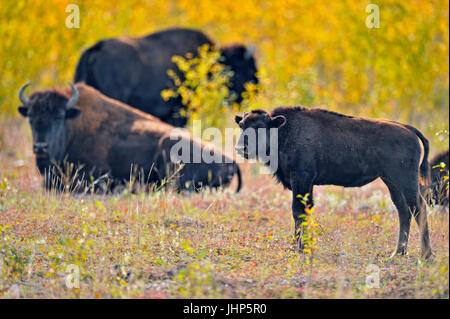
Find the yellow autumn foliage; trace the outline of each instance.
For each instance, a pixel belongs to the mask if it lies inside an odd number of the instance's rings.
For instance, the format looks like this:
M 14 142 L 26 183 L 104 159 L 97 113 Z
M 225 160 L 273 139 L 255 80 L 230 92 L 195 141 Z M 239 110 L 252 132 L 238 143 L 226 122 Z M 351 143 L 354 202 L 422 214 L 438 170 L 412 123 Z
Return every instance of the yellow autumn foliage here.
M 33 88 L 43 88 L 66 85 L 73 77 L 76 64 L 82 50 L 104 38 L 125 35 L 141 36 L 167 27 L 178 26 L 198 28 L 205 32 L 219 45 L 234 42 L 253 43 L 257 49 L 256 54 L 262 88 L 249 107 L 273 108 L 278 105 L 295 105 L 320 106 L 354 115 L 389 118 L 410 123 L 422 129 L 436 145 L 445 137 L 434 136 L 437 131 L 448 130 L 449 100 L 449 3 L 445 0 L 415 1 L 385 0 L 373 1 L 346 0 L 342 1 L 288 0 L 269 1 L 251 0 L 241 1 L 193 0 L 131 0 L 127 1 L 107 0 L 53 0 L 45 1 L 23 0 L 14 1 L 2 0 L 0 6 L 0 112 L 14 114 L 18 104 L 17 91 L 28 80 L 33 80 Z M 66 28 L 66 20 L 69 15 L 65 8 L 72 3 L 78 5 L 80 10 L 80 28 Z M 379 5 L 380 28 L 367 28 L 366 21 L 369 14 L 365 8 L 370 2 Z

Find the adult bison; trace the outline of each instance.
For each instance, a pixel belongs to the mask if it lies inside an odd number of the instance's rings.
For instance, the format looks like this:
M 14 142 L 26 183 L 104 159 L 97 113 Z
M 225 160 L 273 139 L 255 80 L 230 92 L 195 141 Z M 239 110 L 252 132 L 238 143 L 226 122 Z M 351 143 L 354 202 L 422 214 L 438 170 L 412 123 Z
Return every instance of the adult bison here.
M 277 152 L 269 157 L 272 162 L 277 159 L 279 161 L 274 173 L 279 182 L 293 192 L 292 207 L 295 224 L 295 234 L 299 250 L 303 249 L 302 232 L 306 206 L 313 206 L 313 185 L 335 185 L 347 187 L 361 187 L 380 177 L 388 187 L 393 201 L 398 211 L 400 227 L 397 249 L 394 254 L 406 254 L 411 216 L 414 216 L 420 228 L 422 255 L 425 259 L 432 255 L 424 201 L 419 195 L 419 172 L 423 179 L 428 179 L 429 169 L 427 159 L 429 150 L 427 139 L 414 127 L 386 120 L 367 119 L 349 116 L 321 109 L 313 109 L 302 107 L 279 107 L 273 111 L 255 110 L 243 116 L 236 115 L 235 120 L 243 131 L 236 146 L 236 151 L 246 158 L 260 158 L 261 152 L 269 155 L 272 147 L 268 143 L 262 144 L 257 142 L 264 134 L 266 141 L 277 132 Z M 423 143 L 424 153 L 421 163 L 421 147 L 419 140 Z M 250 132 L 257 135 L 252 141 Z M 270 134 L 270 128 L 276 129 Z
M 24 92 L 29 83 L 20 88 L 19 96 L 23 105 L 18 108 L 19 113 L 29 119 L 33 140 L 33 147 L 39 172 L 45 176 L 44 184 L 48 188 L 79 190 L 84 191 L 87 185 L 92 186 L 92 182 L 104 179 L 111 181 L 113 185 L 138 178 L 139 182 L 160 184 L 171 177 L 177 189 L 198 189 L 203 186 L 217 187 L 228 185 L 236 173 L 239 180 L 238 191 L 241 183 L 239 167 L 233 160 L 210 145 L 198 140 L 174 127 L 161 121 L 154 117 L 105 96 L 96 90 L 82 83 L 71 85 L 71 89 L 36 91 L 27 98 Z M 197 162 L 190 162 L 189 158 L 180 160 L 180 155 L 186 156 L 186 152 L 195 154 L 201 152 L 215 155 L 214 161 L 206 162 L 202 156 Z M 185 154 L 171 153 L 173 145 L 178 143 L 182 145 L 181 151 Z M 177 173 L 173 168 L 180 161 L 184 165 Z
M 97 89 L 106 95 L 157 117 L 163 121 L 179 127 L 185 126 L 187 119 L 179 114 L 182 104 L 179 98 L 166 101 L 161 97 L 161 91 L 173 87 L 173 82 L 166 72 L 170 69 L 178 70 L 176 66 L 171 60 L 173 56 L 183 56 L 189 53 L 196 54 L 199 47 L 205 44 L 215 47 L 213 41 L 200 31 L 188 29 L 176 28 L 158 32 L 142 37 L 123 37 L 101 40 L 91 47 L 84 51 L 77 65 L 75 75 L 74 82 L 83 82 Z M 242 45 L 237 44 L 220 48 L 223 58 L 223 63 L 231 68 L 234 74 L 231 79 L 231 90 L 237 94 L 237 103 L 242 100 L 242 94 L 245 90 L 244 84 L 248 82 L 258 83 L 256 75 L 257 70 L 252 49 L 248 49 Z

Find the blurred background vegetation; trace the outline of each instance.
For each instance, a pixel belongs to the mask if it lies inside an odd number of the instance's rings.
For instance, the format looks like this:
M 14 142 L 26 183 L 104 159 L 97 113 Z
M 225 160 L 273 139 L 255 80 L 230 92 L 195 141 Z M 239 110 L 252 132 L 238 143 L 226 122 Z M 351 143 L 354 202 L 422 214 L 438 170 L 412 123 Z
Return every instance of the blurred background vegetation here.
M 419 1 L 387 0 L 370 2 L 354 0 L 339 1 L 291 0 L 268 1 L 252 0 L 243 1 L 191 0 L 130 0 L 126 1 L 108 0 L 28 1 L 0 1 L 0 112 L 3 118 L 16 114 L 18 102 L 17 91 L 27 80 L 32 80 L 35 89 L 66 85 L 68 81 L 72 81 L 76 64 L 82 50 L 103 38 L 125 35 L 140 36 L 165 28 L 176 26 L 199 28 L 220 45 L 236 42 L 255 45 L 261 88 L 259 94 L 248 101 L 244 108 L 259 108 L 271 109 L 278 105 L 295 105 L 318 106 L 359 116 L 382 117 L 410 123 L 423 130 L 437 148 L 448 148 L 448 135 L 436 133 L 448 130 L 449 102 L 449 3 L 445 0 Z M 69 29 L 64 25 L 67 17 L 66 8 L 72 2 L 80 7 L 80 28 Z M 380 28 L 367 28 L 365 22 L 367 17 L 366 6 L 373 2 L 380 7 Z M 222 119 L 230 118 L 221 114 Z

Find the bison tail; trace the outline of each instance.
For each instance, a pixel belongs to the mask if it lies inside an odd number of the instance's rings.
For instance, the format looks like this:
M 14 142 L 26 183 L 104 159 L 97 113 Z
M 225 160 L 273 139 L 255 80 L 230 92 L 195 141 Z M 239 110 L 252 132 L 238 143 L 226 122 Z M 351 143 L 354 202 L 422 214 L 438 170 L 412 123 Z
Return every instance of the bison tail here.
M 238 180 L 238 185 L 236 191 L 237 192 L 239 192 L 241 190 L 242 184 L 242 179 L 241 172 L 239 166 L 240 165 L 235 164 L 236 166 L 236 173 Z
M 420 131 L 413 127 L 409 125 L 406 125 L 406 129 L 407 128 L 414 133 L 415 133 L 422 143 L 424 148 L 424 155 L 422 161 L 420 165 L 420 173 L 422 180 L 423 183 L 427 185 L 430 183 L 430 166 L 428 161 L 429 151 L 429 143 L 427 139 Z

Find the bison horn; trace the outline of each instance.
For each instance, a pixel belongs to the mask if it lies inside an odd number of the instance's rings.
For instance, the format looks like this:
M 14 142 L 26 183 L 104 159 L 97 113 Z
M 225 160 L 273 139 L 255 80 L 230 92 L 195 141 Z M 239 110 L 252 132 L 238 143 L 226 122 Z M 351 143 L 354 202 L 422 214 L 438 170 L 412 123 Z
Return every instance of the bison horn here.
M 250 59 L 253 55 L 255 52 L 255 46 L 251 43 L 250 43 L 247 50 L 246 49 L 245 55 L 245 59 Z
M 24 106 L 28 106 L 29 102 L 24 93 L 25 89 L 31 84 L 31 81 L 29 81 L 20 88 L 19 94 L 19 98 L 21 102 L 22 102 Z
M 247 112 L 243 112 L 243 117 L 245 117 L 249 114 Z
M 66 109 L 69 109 L 73 107 L 77 104 L 79 95 L 78 91 L 74 85 L 73 83 L 69 83 L 72 89 L 73 93 L 72 97 L 70 99 L 67 103 L 66 105 Z

